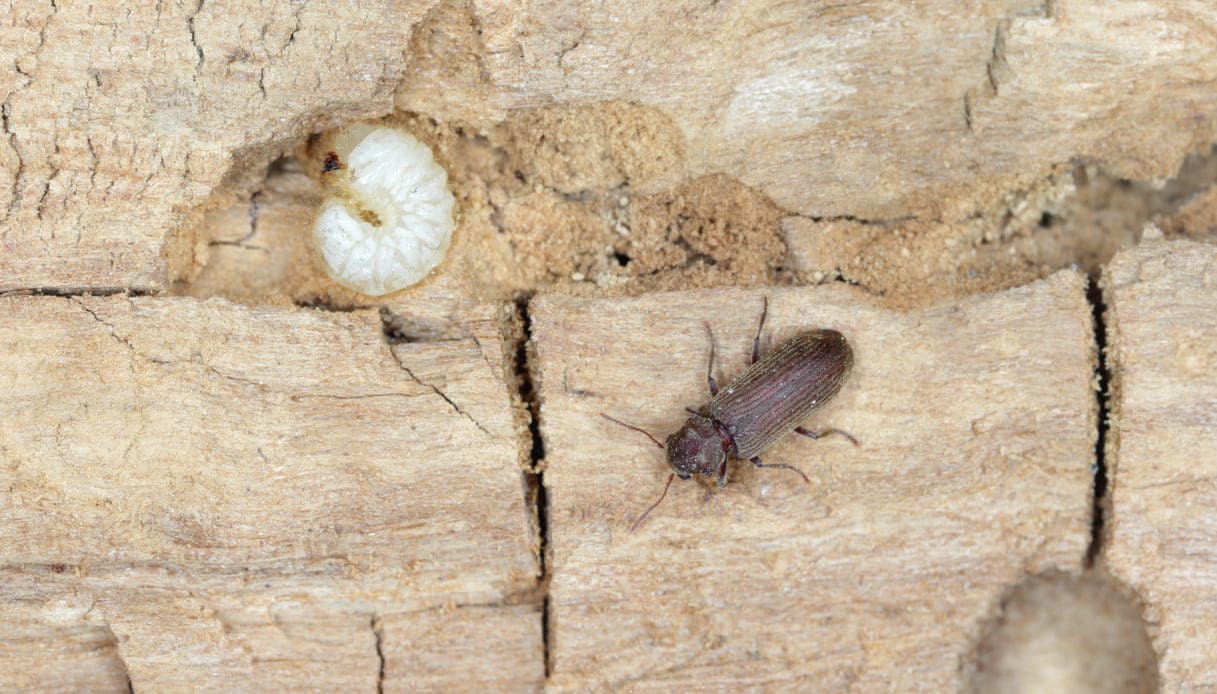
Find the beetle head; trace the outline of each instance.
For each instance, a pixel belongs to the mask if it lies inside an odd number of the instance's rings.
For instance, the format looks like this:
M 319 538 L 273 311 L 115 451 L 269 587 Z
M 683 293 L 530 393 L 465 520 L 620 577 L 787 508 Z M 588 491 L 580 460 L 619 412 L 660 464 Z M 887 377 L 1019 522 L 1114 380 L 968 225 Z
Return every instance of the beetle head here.
M 692 415 L 681 428 L 667 438 L 666 445 L 668 463 L 676 475 L 683 479 L 687 479 L 694 474 L 717 477 L 726 460 L 726 453 L 721 439 L 712 421 L 701 415 Z

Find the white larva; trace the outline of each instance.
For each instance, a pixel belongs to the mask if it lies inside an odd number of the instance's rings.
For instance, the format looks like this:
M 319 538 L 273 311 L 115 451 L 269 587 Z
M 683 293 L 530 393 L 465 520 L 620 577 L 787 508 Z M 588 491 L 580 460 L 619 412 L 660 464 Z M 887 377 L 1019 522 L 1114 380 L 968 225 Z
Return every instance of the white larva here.
M 455 225 L 453 218 L 454 199 L 448 187 L 446 171 L 433 159 L 431 150 L 408 133 L 393 127 L 358 125 L 347 128 L 333 138 L 332 155 L 323 174 L 327 190 L 314 224 L 314 239 L 330 277 L 342 285 L 372 296 L 384 295 L 419 282 L 444 259 Z

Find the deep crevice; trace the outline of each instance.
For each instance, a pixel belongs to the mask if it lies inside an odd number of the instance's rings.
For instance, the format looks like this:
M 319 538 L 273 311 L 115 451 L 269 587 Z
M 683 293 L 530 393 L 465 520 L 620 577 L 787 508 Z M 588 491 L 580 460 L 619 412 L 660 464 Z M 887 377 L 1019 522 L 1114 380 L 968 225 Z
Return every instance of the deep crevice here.
M 520 400 L 527 407 L 529 436 L 531 440 L 530 467 L 526 474 L 535 505 L 539 539 L 538 557 L 540 573 L 539 586 L 543 596 L 542 605 L 541 623 L 545 677 L 551 674 L 550 612 L 548 551 L 550 547 L 548 495 L 544 480 L 543 462 L 545 457 L 544 443 L 539 428 L 540 403 L 530 367 L 529 346 L 532 339 L 529 306 L 532 293 L 518 295 L 515 301 L 522 328 L 522 334 L 515 352 L 516 381 Z
M 1103 537 L 1105 529 L 1105 517 L 1108 487 L 1108 474 L 1105 449 L 1109 424 L 1109 387 L 1111 376 L 1106 357 L 1107 338 L 1104 314 L 1107 308 L 1097 276 L 1090 276 L 1087 288 L 1087 299 L 1091 305 L 1097 354 L 1096 379 L 1097 383 L 1096 394 L 1098 406 L 1097 434 L 1095 444 L 1095 457 L 1092 519 L 1090 543 L 1085 556 L 1085 566 L 1092 569 L 1103 549 Z

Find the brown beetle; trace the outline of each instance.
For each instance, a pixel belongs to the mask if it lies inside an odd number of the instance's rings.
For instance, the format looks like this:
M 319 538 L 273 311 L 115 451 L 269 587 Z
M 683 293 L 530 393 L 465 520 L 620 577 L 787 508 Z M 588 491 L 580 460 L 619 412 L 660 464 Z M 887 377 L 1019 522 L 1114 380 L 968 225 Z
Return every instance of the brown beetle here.
M 713 376 L 715 342 L 709 323 L 705 324 L 711 345 L 707 379 L 712 399 L 701 411 L 688 409 L 692 416 L 662 444 L 648 432 L 602 413 L 607 420 L 647 435 L 658 447 L 666 448 L 668 464 L 673 470 L 659 499 L 640 516 L 630 530 L 636 529 L 646 517 L 664 498 L 674 478 L 688 479 L 695 474 L 713 477 L 720 488 L 726 484 L 728 458 L 746 459 L 758 467 L 790 469 L 808 480 L 803 472 L 786 464 L 763 464 L 759 456 L 781 437 L 792 431 L 814 439 L 832 433 L 840 434 L 858 446 L 855 437 L 838 429 L 810 430 L 798 425 L 812 412 L 825 404 L 839 392 L 852 367 L 853 353 L 848 341 L 837 331 L 824 329 L 801 332 L 764 357 L 760 359 L 760 337 L 767 313 L 767 297 L 752 347 L 751 366 L 720 391 Z

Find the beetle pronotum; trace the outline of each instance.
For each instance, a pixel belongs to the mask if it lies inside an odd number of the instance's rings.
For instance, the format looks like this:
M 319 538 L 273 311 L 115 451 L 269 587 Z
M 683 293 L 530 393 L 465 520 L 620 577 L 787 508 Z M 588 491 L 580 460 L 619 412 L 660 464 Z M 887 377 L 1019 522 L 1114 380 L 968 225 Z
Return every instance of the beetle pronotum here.
M 833 433 L 842 435 L 858 446 L 858 441 L 847 432 L 831 428 L 815 431 L 799 426 L 802 421 L 838 393 L 853 366 L 853 352 L 846 338 L 836 330 L 820 329 L 801 332 L 761 359 L 760 340 L 768 308 L 766 297 L 752 348 L 750 366 L 720 391 L 713 375 L 715 340 L 709 323 L 704 323 L 711 346 L 706 378 L 712 398 L 701 411 L 685 408 L 692 414 L 682 427 L 661 443 L 647 431 L 602 413 L 605 419 L 645 435 L 660 448 L 666 448 L 668 465 L 673 469 L 660 496 L 632 525 L 633 531 L 664 498 L 674 478 L 688 479 L 695 474 L 713 477 L 720 488 L 727 483 L 727 466 L 729 458 L 746 459 L 758 467 L 789 469 L 810 481 L 803 472 L 788 464 L 763 464 L 759 456 L 781 437 L 792 431 L 814 439 Z

